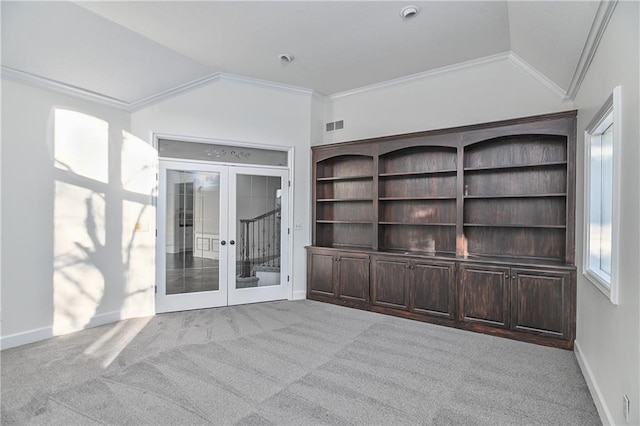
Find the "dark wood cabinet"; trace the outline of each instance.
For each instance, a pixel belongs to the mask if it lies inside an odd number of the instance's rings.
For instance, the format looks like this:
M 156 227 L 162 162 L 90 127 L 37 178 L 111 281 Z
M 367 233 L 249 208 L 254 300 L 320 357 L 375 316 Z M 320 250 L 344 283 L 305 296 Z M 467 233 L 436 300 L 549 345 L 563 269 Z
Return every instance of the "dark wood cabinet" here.
M 571 337 L 571 318 L 574 317 L 573 308 L 572 279 L 570 271 L 559 271 L 522 268 L 511 268 L 511 304 L 512 326 L 514 330 L 548 336 L 566 338 Z
M 388 307 L 403 310 L 408 310 L 410 298 L 409 295 L 409 280 L 408 273 L 409 263 L 401 258 L 374 258 L 373 263 L 373 276 L 372 303 L 379 306 Z
M 320 249 L 308 250 L 308 266 L 307 270 L 308 278 L 307 294 L 308 298 L 318 298 L 322 300 L 337 299 L 342 304 L 361 306 L 368 304 L 370 295 L 370 256 L 366 254 Z
M 421 261 L 417 260 L 412 262 L 411 300 L 410 304 L 412 312 L 448 319 L 454 319 L 455 311 L 455 262 L 449 262 Z
M 378 256 L 374 255 L 372 263 L 372 300 L 373 310 L 384 312 L 384 308 L 388 308 L 445 319 L 454 319 L 455 305 L 454 301 L 455 281 L 455 262 L 429 261 L 417 258 Z
M 310 250 L 308 253 L 307 271 L 308 277 L 308 284 L 307 288 L 308 296 L 332 297 L 336 296 L 336 282 L 334 278 L 334 272 L 335 252 L 324 250 Z
M 356 302 L 369 303 L 370 286 L 370 257 L 366 255 L 351 253 L 339 253 L 336 258 L 337 264 L 337 283 L 338 297 L 345 300 L 351 300 Z
M 509 267 L 482 265 L 471 265 L 463 264 L 460 268 L 460 313 L 459 320 L 467 322 L 477 322 L 503 328 L 510 328 Z
M 572 111 L 507 121 L 313 147 L 313 245 L 309 248 L 308 297 L 392 314 L 571 349 L 575 333 L 575 174 L 576 112 Z
M 560 270 L 526 267 L 504 267 L 481 264 L 462 264 L 460 279 L 460 313 L 459 320 L 468 324 L 484 324 L 539 336 L 546 336 L 567 339 L 571 338 L 572 299 L 571 270 Z M 466 328 L 482 329 L 482 327 L 470 325 Z

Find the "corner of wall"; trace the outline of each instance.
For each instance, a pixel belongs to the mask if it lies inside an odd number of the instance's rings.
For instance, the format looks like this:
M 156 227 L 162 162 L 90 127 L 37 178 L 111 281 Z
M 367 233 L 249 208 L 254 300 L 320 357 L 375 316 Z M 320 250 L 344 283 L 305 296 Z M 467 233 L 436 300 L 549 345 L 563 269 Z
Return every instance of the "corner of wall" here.
M 601 421 L 605 425 L 613 425 L 615 423 L 608 409 L 603 396 L 589 364 L 581 348 L 579 341 L 577 339 L 574 343 L 574 353 L 586 382 L 592 398 L 594 402 Z

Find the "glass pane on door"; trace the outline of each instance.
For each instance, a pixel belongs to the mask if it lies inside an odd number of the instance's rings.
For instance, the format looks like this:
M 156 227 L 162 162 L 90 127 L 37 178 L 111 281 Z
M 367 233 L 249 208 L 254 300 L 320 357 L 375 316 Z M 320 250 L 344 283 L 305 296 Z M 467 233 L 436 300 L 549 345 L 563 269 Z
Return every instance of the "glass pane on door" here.
M 277 286 L 281 284 L 281 265 L 282 197 L 282 176 L 269 176 L 242 174 L 236 174 L 236 234 L 237 238 L 235 267 L 236 271 L 235 288 L 238 289 Z
M 200 292 L 220 290 L 220 173 L 215 172 L 167 170 L 166 197 L 166 276 L 166 295 Z

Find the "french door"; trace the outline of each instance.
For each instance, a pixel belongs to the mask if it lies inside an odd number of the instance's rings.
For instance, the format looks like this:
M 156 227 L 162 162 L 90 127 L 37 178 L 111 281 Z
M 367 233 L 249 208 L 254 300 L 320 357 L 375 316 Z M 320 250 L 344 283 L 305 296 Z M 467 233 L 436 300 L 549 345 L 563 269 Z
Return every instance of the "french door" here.
M 160 167 L 157 210 L 158 214 L 156 312 L 175 311 L 286 299 L 288 292 L 287 270 L 288 230 L 288 170 L 279 168 L 229 166 L 195 162 L 161 160 Z

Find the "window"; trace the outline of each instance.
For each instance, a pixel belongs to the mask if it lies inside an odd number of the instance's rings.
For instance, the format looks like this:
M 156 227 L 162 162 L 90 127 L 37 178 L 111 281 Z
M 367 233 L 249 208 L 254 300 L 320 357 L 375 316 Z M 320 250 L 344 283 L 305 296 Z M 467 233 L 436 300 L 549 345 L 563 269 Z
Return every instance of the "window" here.
M 620 145 L 620 97 L 621 87 L 617 85 L 612 95 L 596 115 L 585 132 L 585 214 L 584 275 L 616 305 L 618 301 L 617 280 L 617 245 L 619 233 L 618 222 L 620 184 L 618 175 L 619 171 Z

